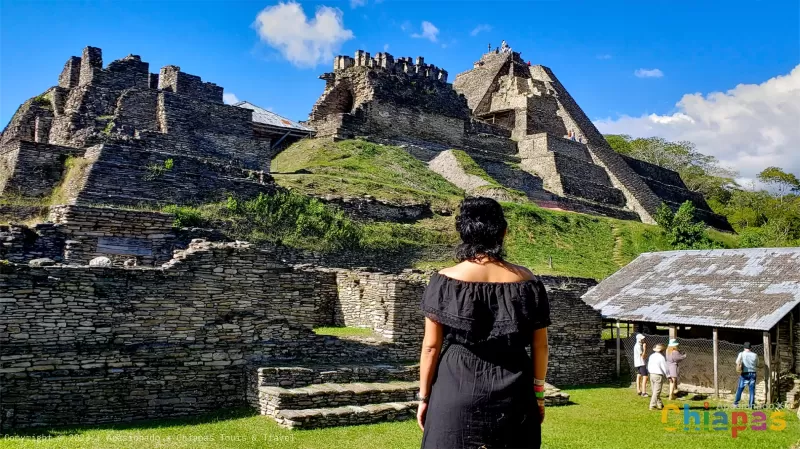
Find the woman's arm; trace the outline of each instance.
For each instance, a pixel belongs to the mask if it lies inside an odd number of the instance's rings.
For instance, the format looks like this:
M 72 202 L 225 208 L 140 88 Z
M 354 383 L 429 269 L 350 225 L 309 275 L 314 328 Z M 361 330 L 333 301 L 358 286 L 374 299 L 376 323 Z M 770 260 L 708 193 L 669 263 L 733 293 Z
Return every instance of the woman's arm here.
M 425 320 L 425 328 L 420 359 L 420 380 L 419 385 L 420 391 L 419 395 L 427 399 L 430 395 L 431 387 L 443 341 L 443 332 L 442 325 L 426 317 Z M 424 424 L 427 407 L 427 401 L 422 401 L 419 406 L 417 416 L 419 427 L 424 430 Z
M 547 369 L 549 358 L 549 347 L 546 327 L 534 331 L 533 335 L 532 352 L 534 379 L 546 380 Z
M 542 328 L 534 330 L 531 354 L 533 361 L 534 385 L 535 394 L 537 395 L 537 404 L 540 414 L 540 422 L 543 422 L 545 414 L 544 387 L 543 383 L 546 378 L 549 355 L 549 348 L 546 328 Z
M 428 318 L 425 318 L 425 328 L 420 359 L 420 395 L 424 397 L 429 396 L 432 381 L 436 369 L 436 365 L 443 341 L 443 336 L 442 325 Z

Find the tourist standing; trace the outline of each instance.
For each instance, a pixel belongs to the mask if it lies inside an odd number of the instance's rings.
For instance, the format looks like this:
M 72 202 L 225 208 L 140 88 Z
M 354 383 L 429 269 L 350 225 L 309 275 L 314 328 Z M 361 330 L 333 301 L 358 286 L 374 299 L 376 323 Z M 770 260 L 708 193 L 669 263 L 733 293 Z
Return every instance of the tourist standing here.
M 736 361 L 737 370 L 740 374 L 738 386 L 734 402 L 734 407 L 738 407 L 745 384 L 749 389 L 749 407 L 754 409 L 755 401 L 755 393 L 756 375 L 758 363 L 758 355 L 751 351 L 751 346 L 750 342 L 745 342 L 743 346 L 743 351 L 738 354 Z
M 507 224 L 501 206 L 493 199 L 477 197 L 463 200 L 455 223 L 462 242 L 456 250 L 458 264 L 433 275 L 423 295 L 421 308 L 426 317 L 420 364 L 420 404 L 417 415 L 419 427 L 423 430 L 422 447 L 444 449 L 490 447 L 539 448 L 541 444 L 541 423 L 544 418 L 544 389 L 548 358 L 547 327 L 550 323 L 549 303 L 543 283 L 527 269 L 504 261 L 503 245 Z M 531 356 L 525 350 L 531 346 Z
M 645 336 L 642 334 L 637 334 L 633 353 L 634 365 L 637 372 L 636 377 L 636 385 L 637 395 L 647 397 L 647 389 L 648 373 L 645 360 L 646 350 Z
M 664 349 L 664 344 L 658 344 L 653 348 L 654 352 L 649 356 L 647 368 L 652 386 L 652 395 L 650 401 L 650 410 L 663 409 L 663 403 L 660 398 L 663 384 L 669 373 L 666 360 L 662 352 Z
M 678 364 L 686 358 L 686 355 L 678 350 L 679 342 L 675 339 L 670 339 L 666 353 L 666 357 L 669 373 L 669 399 L 674 401 L 677 390 L 679 374 L 679 368 Z

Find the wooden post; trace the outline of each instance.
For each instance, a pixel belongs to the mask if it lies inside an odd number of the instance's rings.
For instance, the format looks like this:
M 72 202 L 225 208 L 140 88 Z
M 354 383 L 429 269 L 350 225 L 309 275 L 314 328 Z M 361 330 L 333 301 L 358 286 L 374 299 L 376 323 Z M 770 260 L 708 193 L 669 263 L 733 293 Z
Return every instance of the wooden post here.
M 717 399 L 719 399 L 718 371 L 718 329 L 713 327 L 713 364 L 714 386 L 715 394 Z
M 669 337 L 670 339 L 674 339 L 677 338 L 677 327 L 674 325 L 670 325 L 669 330 Z
M 779 379 L 781 367 L 780 346 L 780 322 L 776 327 L 776 340 L 775 338 L 776 345 L 774 355 L 774 367 L 773 372 L 775 381 L 772 395 L 776 398 L 778 397 L 779 391 L 780 386 L 778 381 Z
M 765 377 L 765 404 L 771 404 L 772 385 L 771 372 L 771 349 L 770 332 L 766 330 L 763 334 L 764 360 L 765 366 L 764 365 Z
M 617 331 L 616 340 L 616 374 L 618 379 L 620 378 L 621 368 L 621 342 L 619 333 L 620 325 L 619 320 L 616 320 L 616 327 Z M 613 327 L 612 332 L 613 334 Z

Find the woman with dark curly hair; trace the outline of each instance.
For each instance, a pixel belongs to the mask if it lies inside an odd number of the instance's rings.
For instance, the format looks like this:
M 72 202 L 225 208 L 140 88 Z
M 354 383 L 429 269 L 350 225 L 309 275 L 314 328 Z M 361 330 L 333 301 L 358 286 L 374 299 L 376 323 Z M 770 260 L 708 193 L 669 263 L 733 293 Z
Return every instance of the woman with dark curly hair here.
M 420 362 L 420 382 L 418 424 L 423 431 L 422 448 L 539 448 L 541 443 L 541 423 L 544 418 L 544 382 L 548 360 L 547 327 L 550 323 L 548 299 L 543 284 L 526 268 L 504 261 L 503 241 L 508 227 L 501 206 L 491 198 L 466 198 L 461 204 L 456 226 L 462 241 L 456 252 L 458 264 L 433 275 L 424 293 L 421 306 L 425 316 L 425 331 Z M 531 355 L 525 350 L 531 346 Z

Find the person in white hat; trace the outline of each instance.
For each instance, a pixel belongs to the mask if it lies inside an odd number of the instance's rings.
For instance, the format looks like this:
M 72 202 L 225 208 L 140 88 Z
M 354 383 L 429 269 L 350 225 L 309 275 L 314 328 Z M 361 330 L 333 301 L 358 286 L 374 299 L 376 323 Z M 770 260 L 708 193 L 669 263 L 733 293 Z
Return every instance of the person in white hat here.
M 664 349 L 664 345 L 659 343 L 654 347 L 654 351 L 649 357 L 647 367 L 652 387 L 652 395 L 650 401 L 650 410 L 663 409 L 663 404 L 660 398 L 664 380 L 668 377 L 668 369 L 666 359 L 662 353 Z
M 666 353 L 666 357 L 669 373 L 668 372 L 669 382 L 669 399 L 674 401 L 677 390 L 679 372 L 679 368 L 678 364 L 686 358 L 685 354 L 679 351 L 679 342 L 675 339 L 671 339 L 669 342 Z
M 636 377 L 636 385 L 637 395 L 644 397 L 648 397 L 647 390 L 648 373 L 645 361 L 646 353 L 646 349 L 645 336 L 642 334 L 637 334 L 633 353 L 634 366 L 637 372 Z

